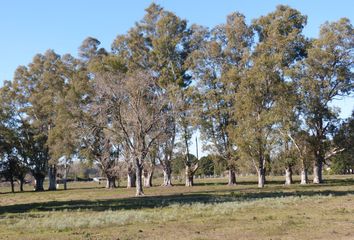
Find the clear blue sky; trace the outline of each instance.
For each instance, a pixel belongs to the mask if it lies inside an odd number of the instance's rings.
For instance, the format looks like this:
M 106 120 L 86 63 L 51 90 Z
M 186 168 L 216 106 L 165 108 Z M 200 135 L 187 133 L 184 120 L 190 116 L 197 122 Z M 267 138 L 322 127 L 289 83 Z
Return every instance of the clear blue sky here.
M 54 49 L 58 54 L 70 53 L 76 56 L 77 50 L 83 39 L 90 35 L 102 41 L 102 46 L 108 49 L 116 35 L 124 33 L 137 21 L 141 19 L 144 14 L 144 9 L 153 1 L 147 0 L 28 0 L 2 0 L 0 4 L 0 28 L 1 32 L 0 43 L 0 86 L 5 79 L 11 80 L 16 67 L 20 65 L 27 65 L 36 53 L 41 53 L 48 49 Z M 341 17 L 348 17 L 354 24 L 354 0 L 291 0 L 287 1 L 275 0 L 160 0 L 155 2 L 183 18 L 187 19 L 189 23 L 195 23 L 211 27 L 224 22 L 226 15 L 234 11 L 238 11 L 246 15 L 248 21 L 273 11 L 278 4 L 285 4 L 295 8 L 308 16 L 308 24 L 305 30 L 305 34 L 310 37 L 316 37 L 320 26 L 323 22 L 337 20 Z M 335 103 L 342 108 L 342 117 L 347 117 L 351 112 L 354 106 L 354 98 L 348 98 Z

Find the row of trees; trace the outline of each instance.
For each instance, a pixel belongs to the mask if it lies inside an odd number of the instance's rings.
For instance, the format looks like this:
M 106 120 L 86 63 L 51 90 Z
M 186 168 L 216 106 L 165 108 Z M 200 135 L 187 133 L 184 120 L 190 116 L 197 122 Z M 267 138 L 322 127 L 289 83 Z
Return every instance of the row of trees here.
M 340 152 L 354 156 L 342 146 L 341 141 L 348 141 L 346 132 L 342 132 L 337 146 L 332 138 L 339 126 L 338 109 L 331 107 L 332 100 L 353 92 L 353 62 L 354 30 L 349 20 L 345 18 L 321 26 L 319 37 L 315 39 L 306 38 L 302 32 L 308 18 L 298 11 L 287 6 L 278 6 L 276 10 L 247 24 L 245 16 L 240 13 L 233 13 L 227 16 L 226 22 L 211 29 L 196 25 L 188 25 L 186 21 L 156 4 L 151 4 L 146 10 L 146 16 L 124 35 L 117 36 L 112 45 L 111 51 L 101 48 L 99 40 L 89 37 L 79 47 L 79 59 L 68 54 L 61 56 L 52 50 L 36 55 L 30 65 L 17 67 L 13 81 L 5 81 L 0 93 L 0 151 L 3 171 L 9 173 L 9 179 L 21 178 L 28 168 L 36 180 L 36 191 L 44 190 L 43 181 L 48 171 L 50 191 L 55 189 L 56 168 L 60 165 L 66 169 L 74 159 L 98 164 L 108 180 L 108 187 L 114 187 L 117 174 L 126 171 L 129 186 L 136 186 L 136 195 L 143 195 L 143 178 L 146 186 L 150 186 L 155 164 L 161 165 L 164 173 L 164 186 L 171 186 L 172 159 L 177 155 L 183 158 L 187 186 L 193 186 L 193 177 L 199 166 L 199 161 L 190 154 L 191 140 L 194 133 L 199 130 L 206 150 L 212 153 L 226 165 L 229 175 L 228 185 L 236 184 L 236 171 L 241 162 L 252 166 L 257 171 L 259 187 L 264 187 L 267 163 L 283 164 L 287 178 L 286 183 L 291 183 L 292 167 L 296 164 L 302 165 L 301 183 L 308 183 L 308 168 L 313 165 L 314 183 L 322 183 L 322 166 L 330 157 Z

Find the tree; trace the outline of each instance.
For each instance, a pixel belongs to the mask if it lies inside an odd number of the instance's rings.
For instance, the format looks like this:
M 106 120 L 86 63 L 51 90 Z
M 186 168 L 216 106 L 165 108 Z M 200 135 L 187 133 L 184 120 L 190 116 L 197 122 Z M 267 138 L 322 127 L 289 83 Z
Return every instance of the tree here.
M 63 73 L 63 64 L 60 56 L 50 49 L 44 55 L 38 54 L 33 58 L 33 62 L 26 67 L 19 67 L 16 71 L 14 81 L 14 89 L 22 112 L 22 120 L 28 122 L 26 127 L 30 127 L 34 138 L 40 144 L 36 146 L 36 157 L 38 161 L 31 161 L 35 163 L 40 165 L 33 167 L 39 171 L 34 174 L 38 183 L 43 182 L 45 175 L 42 168 L 48 167 L 49 183 L 49 190 L 56 190 L 56 166 L 58 159 L 51 158 L 48 143 L 48 137 L 50 133 L 55 127 L 55 120 L 58 101 L 63 98 L 65 86 L 67 79 Z M 44 186 L 38 186 L 38 190 L 42 190 Z
M 330 162 L 330 167 L 332 172 L 338 174 L 343 174 L 354 173 L 354 110 L 352 115 L 344 122 L 339 126 L 339 130 L 334 136 L 333 140 L 335 145 L 339 149 L 343 149 L 343 151 L 337 154 Z
M 191 82 L 191 77 L 188 66 L 186 62 L 191 53 L 199 44 L 199 40 L 196 29 L 192 27 L 188 29 L 186 20 L 181 19 L 173 13 L 165 10 L 159 5 L 153 3 L 146 9 L 146 13 L 142 20 L 137 23 L 135 27 L 131 28 L 127 34 L 118 36 L 112 45 L 113 53 L 119 57 L 123 62 L 128 72 L 143 71 L 148 71 L 153 74 L 156 79 L 157 84 L 168 93 L 170 109 L 172 115 L 178 111 L 177 107 L 179 99 L 174 98 L 178 91 L 183 91 Z M 159 140 L 158 160 L 163 167 L 164 177 L 164 186 L 172 186 L 171 171 L 171 162 L 175 148 L 176 134 L 178 134 L 177 123 L 177 119 L 172 118 L 167 129 L 169 132 L 164 135 L 164 139 Z
M 313 166 L 314 178 L 313 183 L 322 183 L 322 167 L 326 157 L 327 152 L 331 151 L 328 137 L 333 134 L 338 120 L 338 114 L 335 109 L 330 106 L 331 102 L 338 97 L 350 94 L 353 90 L 353 85 L 354 81 L 353 74 L 353 61 L 354 33 L 353 27 L 348 19 L 343 18 L 336 22 L 328 23 L 328 22 L 321 26 L 320 35 L 318 39 L 313 40 L 311 47 L 308 50 L 308 56 L 299 65 L 297 71 L 297 79 L 299 91 L 299 95 L 301 95 L 302 99 L 303 118 L 305 119 L 306 128 L 312 138 L 312 142 L 314 149 L 314 154 L 315 158 Z
M 6 175 L 12 179 L 15 177 L 20 181 L 20 190 L 23 190 L 24 177 L 28 170 L 30 169 L 36 180 L 36 184 L 35 191 L 44 191 L 43 185 L 44 177 L 47 170 L 46 165 L 47 162 L 42 158 L 43 143 L 42 138 L 35 138 L 35 129 L 30 125 L 24 108 L 27 104 L 19 97 L 17 90 L 17 86 L 11 82 L 7 81 L 1 89 L 0 93 L 1 101 L 1 111 L 0 115 L 3 116 L 0 123 L 0 129 L 2 137 L 0 137 L 0 154 L 6 154 L 6 160 L 9 160 L 5 164 L 7 171 Z
M 0 89 L 0 150 L 0 176 L 5 177 L 6 180 L 10 181 L 11 187 L 11 191 L 14 192 L 14 187 L 15 173 L 17 166 L 18 160 L 17 162 L 16 156 L 13 155 L 14 147 L 14 140 L 15 134 L 13 130 L 13 112 L 10 104 L 8 104 L 9 100 L 7 92 L 8 88 L 11 83 L 9 82 L 5 82 L 5 86 Z
M 112 141 L 109 130 L 107 130 L 105 126 L 100 126 L 94 122 L 91 124 L 87 124 L 86 133 L 83 138 L 83 144 L 81 154 L 89 160 L 95 162 L 99 168 L 107 178 L 106 188 L 111 189 L 116 187 L 116 182 L 118 165 L 119 153 L 119 146 L 114 145 Z
M 259 41 L 255 47 L 248 61 L 245 75 L 241 78 L 238 90 L 235 96 L 238 101 L 235 110 L 235 118 L 238 124 L 237 129 L 233 135 L 243 157 L 251 160 L 258 174 L 258 186 L 263 188 L 265 180 L 266 162 L 270 160 L 272 146 L 275 140 L 274 128 L 281 119 L 281 115 L 277 114 L 282 106 L 280 101 L 287 87 L 285 72 L 297 62 L 303 54 L 304 44 L 304 39 L 301 32 L 306 22 L 306 17 L 296 10 L 285 6 L 279 5 L 275 11 L 254 21 L 253 26 L 257 32 Z
M 228 184 L 232 185 L 236 184 L 236 163 L 237 157 L 235 144 L 230 137 L 231 133 L 236 126 L 236 121 L 232 118 L 232 114 L 236 99 L 235 100 L 234 95 L 237 91 L 239 80 L 243 71 L 245 55 L 249 53 L 253 38 L 253 33 L 251 29 L 245 22 L 245 17 L 239 13 L 231 13 L 227 18 L 227 22 L 214 28 L 208 35 L 200 48 L 193 53 L 193 71 L 198 82 L 198 89 L 200 93 L 201 101 L 200 121 L 202 137 L 207 141 L 210 151 L 216 153 L 228 162 L 229 177 Z
M 173 116 L 169 110 L 168 97 L 166 93 L 157 84 L 156 80 L 147 72 L 123 73 L 118 72 L 114 73 L 107 73 L 96 75 L 96 91 L 102 102 L 100 109 L 102 113 L 109 113 L 111 129 L 116 135 L 121 137 L 122 141 L 126 145 L 126 149 L 133 160 L 136 173 L 136 196 L 143 195 L 142 172 L 145 161 L 153 146 L 157 141 L 166 132 L 167 124 Z
M 209 155 L 208 156 L 204 156 L 200 158 L 199 168 L 196 173 L 196 175 L 214 175 L 215 170 L 214 169 L 214 164 L 213 157 Z
M 61 58 L 62 64 L 61 73 L 65 79 L 65 83 L 63 87 L 63 94 L 57 99 L 56 108 L 56 114 L 53 120 L 55 127 L 49 132 L 48 139 L 49 152 L 52 159 L 59 159 L 57 164 L 62 166 L 64 173 L 62 178 L 65 191 L 67 188 L 67 176 L 72 159 L 79 156 L 78 155 L 80 148 L 79 143 L 80 145 L 79 138 L 80 132 L 76 130 L 80 127 L 80 120 L 82 110 L 80 109 L 82 106 L 87 104 L 87 95 L 90 95 L 90 91 L 89 86 L 86 66 L 80 60 L 75 58 L 68 54 L 66 54 Z

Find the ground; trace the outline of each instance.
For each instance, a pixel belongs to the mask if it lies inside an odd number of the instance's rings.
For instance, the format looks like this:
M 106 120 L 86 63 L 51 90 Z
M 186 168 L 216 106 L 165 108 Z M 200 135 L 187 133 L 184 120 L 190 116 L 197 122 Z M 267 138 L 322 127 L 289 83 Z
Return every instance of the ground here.
M 158 186 L 160 179 L 155 180 L 156 186 L 145 190 L 145 197 L 134 197 L 134 189 L 119 188 L 112 190 L 107 190 L 97 183 L 70 183 L 67 191 L 62 190 L 36 193 L 30 191 L 31 187 L 27 186 L 24 193 L 9 193 L 9 188 L 0 187 L 0 239 L 175 239 L 316 239 L 354 239 L 354 176 L 350 175 L 344 176 L 326 176 L 325 184 L 300 186 L 298 182 L 291 186 L 283 186 L 283 177 L 268 177 L 268 183 L 264 189 L 258 189 L 255 177 L 239 177 L 237 186 L 226 186 L 226 179 L 197 179 L 194 187 L 187 188 L 179 184 L 168 188 Z

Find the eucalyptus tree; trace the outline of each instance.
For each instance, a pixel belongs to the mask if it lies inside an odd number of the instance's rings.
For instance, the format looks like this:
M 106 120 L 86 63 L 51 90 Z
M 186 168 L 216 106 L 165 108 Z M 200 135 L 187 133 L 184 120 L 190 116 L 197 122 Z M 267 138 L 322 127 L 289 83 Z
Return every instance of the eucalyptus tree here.
M 99 47 L 100 41 L 91 37 L 87 37 L 83 42 L 79 48 L 80 63 L 79 64 L 81 74 L 77 76 L 78 83 L 84 86 L 81 90 L 74 88 L 74 92 L 73 96 L 76 103 L 76 109 L 77 113 L 75 117 L 78 124 L 76 135 L 80 136 L 79 139 L 79 155 L 91 164 L 95 163 L 107 178 L 106 188 L 115 188 L 118 175 L 120 170 L 119 161 L 121 154 L 121 143 L 119 139 L 120 136 L 114 132 L 111 119 L 112 117 L 110 112 L 106 107 L 106 95 L 100 91 L 95 91 L 101 87 L 97 76 L 101 75 L 109 71 L 115 70 L 116 58 L 112 57 L 105 49 Z M 79 92 L 79 97 L 76 96 Z
M 189 70 L 186 61 L 193 49 L 198 45 L 195 41 L 192 29 L 187 26 L 187 21 L 180 18 L 173 13 L 165 10 L 160 6 L 153 3 L 146 10 L 146 14 L 134 27 L 130 29 L 126 35 L 119 35 L 114 41 L 112 45 L 113 53 L 123 59 L 128 72 L 141 71 L 146 71 L 153 75 L 157 80 L 157 84 L 169 94 L 171 108 L 170 111 L 177 112 L 175 96 L 179 90 L 183 91 L 191 84 L 191 76 L 188 71 Z M 176 126 L 178 119 L 170 119 L 171 131 L 166 135 L 170 138 L 165 138 L 163 143 L 160 139 L 160 154 L 159 161 L 163 167 L 164 177 L 164 186 L 172 186 L 171 173 L 171 161 L 175 146 L 176 135 L 178 132 Z
M 19 103 L 22 105 L 23 116 L 32 129 L 35 138 L 41 142 L 41 152 L 37 157 L 41 159 L 41 166 L 48 167 L 49 183 L 49 190 L 56 190 L 56 165 L 58 160 L 50 157 L 48 142 L 48 136 L 55 126 L 56 108 L 58 102 L 65 94 L 64 88 L 67 80 L 62 74 L 62 64 L 61 57 L 52 50 L 48 50 L 45 54 L 38 54 L 34 57 L 32 62 L 27 67 L 23 66 L 19 67 L 16 71 L 14 81 L 14 86 Z M 39 172 L 34 174 L 40 176 L 37 180 L 42 182 L 45 175 L 42 168 Z
M 4 136 L 7 143 L 7 156 L 12 163 L 8 165 L 13 169 L 11 175 L 17 178 L 20 182 L 20 190 L 23 191 L 23 184 L 25 175 L 29 169 L 36 180 L 35 187 L 35 191 L 42 191 L 44 190 L 43 186 L 44 178 L 46 174 L 48 160 L 43 153 L 44 152 L 45 144 L 44 138 L 37 136 L 38 130 L 31 124 L 30 119 L 26 113 L 26 109 L 29 105 L 25 98 L 23 96 L 24 91 L 21 91 L 21 87 L 15 83 L 7 81 L 1 89 L 0 93 L 1 99 L 1 111 L 2 113 L 6 112 L 7 119 L 7 123 L 1 127 L 0 127 L 3 132 L 5 125 L 7 134 L 1 133 L 3 139 Z M 19 68 L 16 72 L 23 70 L 23 68 Z M 1 151 L 1 145 L 0 147 L 0 153 Z
M 155 143 L 154 145 L 149 152 L 149 153 L 143 167 L 143 175 L 144 187 L 152 187 L 153 185 L 152 181 L 155 168 L 157 160 L 157 146 Z
M 119 151 L 119 147 L 114 144 L 110 131 L 106 127 L 105 125 L 101 125 L 97 122 L 91 118 L 92 123 L 86 123 L 86 132 L 82 130 L 82 142 L 80 154 L 88 160 L 97 164 L 97 165 L 107 179 L 106 188 L 111 189 L 116 187 L 116 180 L 118 175 L 117 171 L 118 169 Z
M 327 22 L 321 26 L 320 33 L 318 39 L 314 39 L 308 51 L 308 56 L 299 65 L 297 71 L 297 78 L 299 90 L 302 100 L 303 117 L 305 120 L 306 128 L 311 136 L 314 149 L 314 153 L 315 159 L 313 165 L 314 176 L 313 183 L 322 183 L 322 167 L 328 152 L 337 152 L 333 149 L 331 149 L 328 137 L 333 133 L 338 122 L 338 113 L 335 108 L 331 107 L 330 104 L 339 97 L 351 94 L 353 91 L 354 76 L 353 71 L 354 30 L 352 25 L 348 19 L 343 18 L 336 22 Z
M 16 177 L 15 175 L 19 165 L 19 160 L 16 156 L 16 134 L 15 129 L 16 121 L 14 117 L 14 112 L 10 102 L 8 91 L 9 91 L 9 85 L 11 85 L 11 82 L 5 82 L 5 86 L 0 89 L 0 176 L 5 178 L 6 180 L 10 182 L 11 187 L 11 191 L 14 192 L 14 182 Z
M 332 172 L 340 174 L 345 174 L 354 173 L 354 157 L 353 159 L 354 153 L 354 110 L 352 115 L 341 124 L 338 130 L 333 139 L 335 145 L 344 148 L 342 152 L 337 155 L 334 159 L 332 159 L 330 167 Z
M 202 137 L 206 140 L 210 151 L 216 153 L 228 162 L 229 179 L 227 184 L 232 185 L 236 184 L 236 162 L 237 158 L 236 147 L 230 136 L 236 126 L 236 122 L 232 115 L 235 100 L 234 95 L 237 91 L 237 88 L 245 66 L 245 57 L 249 54 L 253 39 L 253 34 L 252 30 L 245 22 L 245 17 L 239 13 L 233 13 L 227 16 L 226 23 L 218 26 L 211 30 L 207 35 L 201 46 L 193 54 L 193 72 L 198 82 L 198 89 L 201 96 L 200 121 Z
M 253 26 L 258 36 L 258 41 L 249 59 L 247 71 L 240 81 L 238 89 L 235 95 L 238 100 L 235 109 L 235 118 L 238 124 L 237 129 L 233 135 L 243 157 L 251 160 L 258 174 L 258 186 L 263 188 L 265 181 L 266 167 L 266 163 L 270 158 L 273 144 L 275 140 L 274 129 L 277 123 L 282 119 L 278 109 L 282 107 L 279 100 L 286 91 L 286 71 L 295 64 L 297 60 L 300 60 L 303 54 L 305 42 L 301 32 L 306 22 L 306 17 L 296 10 L 285 6 L 279 5 L 275 11 L 265 16 L 260 17 L 253 22 Z
M 95 80 L 97 84 L 96 91 L 98 96 L 102 96 L 100 107 L 100 111 L 107 112 L 110 117 L 110 123 L 111 129 L 114 134 L 119 136 L 130 156 L 133 161 L 136 172 L 136 196 L 143 195 L 142 173 L 144 164 L 146 161 L 149 153 L 151 154 L 154 145 L 165 133 L 171 119 L 176 116 L 171 115 L 169 101 L 167 93 L 157 84 L 157 79 L 150 75 L 149 72 L 144 72 L 126 73 L 117 71 L 117 72 L 109 72 L 98 74 Z
M 49 152 L 52 159 L 58 159 L 58 164 L 65 170 L 62 178 L 65 191 L 67 188 L 67 176 L 70 165 L 72 162 L 73 158 L 77 158 L 80 150 L 80 131 L 77 130 L 80 128 L 80 119 L 82 116 L 82 107 L 87 104 L 89 95 L 91 94 L 88 75 L 86 67 L 81 60 L 77 59 L 67 53 L 61 59 L 62 64 L 61 67 L 61 74 L 64 79 L 63 94 L 57 99 L 56 108 L 56 114 L 53 120 L 55 127 L 49 132 L 48 139 Z

